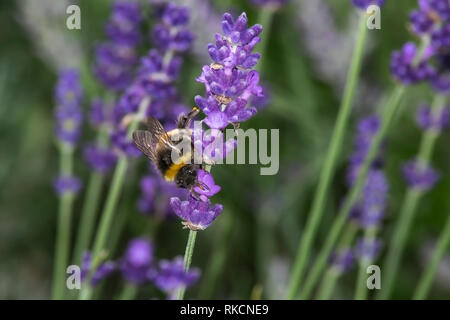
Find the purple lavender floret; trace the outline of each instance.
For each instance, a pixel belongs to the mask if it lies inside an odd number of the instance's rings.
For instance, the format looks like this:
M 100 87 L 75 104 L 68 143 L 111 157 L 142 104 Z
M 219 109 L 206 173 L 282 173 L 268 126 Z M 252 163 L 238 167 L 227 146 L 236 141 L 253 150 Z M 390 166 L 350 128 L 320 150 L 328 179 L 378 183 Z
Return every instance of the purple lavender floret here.
M 390 67 L 391 73 L 396 80 L 403 84 L 408 85 L 415 84 L 421 81 L 429 79 L 435 74 L 434 69 L 429 65 L 426 62 L 430 55 L 425 54 L 421 62 L 419 62 L 415 67 L 414 62 L 417 52 L 417 48 L 414 43 L 408 42 L 403 47 L 400 51 L 396 51 L 392 54 L 391 58 Z
M 203 201 L 207 201 L 208 197 L 211 197 L 217 193 L 221 190 L 221 187 L 215 184 L 213 177 L 209 172 L 201 169 L 197 171 L 197 179 L 198 185 L 194 186 L 194 190 L 199 196 L 200 194 L 200 199 Z
M 431 37 L 431 45 L 434 50 L 438 52 L 442 52 L 447 53 L 450 49 L 450 23 L 441 26 L 432 32 Z
M 383 170 L 373 169 L 369 173 L 364 188 L 364 198 L 362 202 L 361 211 L 358 222 L 363 228 L 375 227 L 379 226 L 384 216 L 386 208 L 387 196 L 389 186 Z
M 142 18 L 140 11 L 140 6 L 138 2 L 126 0 L 119 0 L 114 3 L 111 15 L 106 27 L 106 33 L 110 41 L 100 44 L 96 47 L 94 72 L 100 82 L 109 89 L 115 91 L 119 91 L 125 89 L 132 81 L 134 77 L 134 70 L 138 60 L 137 58 L 136 47 L 141 38 L 140 29 Z
M 148 239 L 142 238 L 135 238 L 130 241 L 127 248 L 124 256 L 119 264 L 120 269 L 124 278 L 129 282 L 135 284 L 141 284 L 149 280 L 149 276 L 153 271 L 153 248 L 152 244 Z
M 93 286 L 97 285 L 100 281 L 108 277 L 116 268 L 116 264 L 111 261 L 107 261 L 99 264 L 99 265 L 92 275 L 90 283 Z M 81 279 L 83 282 L 91 271 L 92 265 L 92 256 L 90 252 L 85 252 L 82 257 L 81 270 Z
M 447 107 L 443 109 L 439 115 L 433 115 L 432 109 L 428 106 L 425 105 L 420 107 L 417 111 L 416 116 L 416 121 L 420 127 L 424 130 L 431 130 L 440 131 L 445 129 L 449 127 L 450 121 L 450 113 Z
M 344 273 L 348 271 L 354 266 L 355 262 L 355 257 L 352 249 L 348 248 L 347 249 L 343 249 L 338 251 L 333 252 L 330 256 L 330 261 L 331 267 L 339 273 Z
M 411 29 L 415 34 L 420 35 L 430 33 L 435 23 L 435 22 L 428 12 L 424 12 L 423 10 L 413 10 L 410 14 L 410 19 Z
M 205 123 L 213 129 L 222 129 L 231 123 L 236 123 L 245 121 L 252 117 L 257 111 L 254 107 L 246 107 L 249 101 L 254 97 L 262 97 L 262 89 L 259 85 L 259 73 L 253 69 L 261 56 L 257 53 L 252 53 L 255 46 L 260 40 L 259 36 L 263 27 L 257 24 L 247 29 L 247 18 L 244 12 L 235 21 L 228 12 L 223 15 L 222 27 L 224 35 L 216 34 L 216 43 L 208 45 L 208 51 L 214 63 L 209 66 L 204 66 L 201 75 L 197 80 L 205 85 L 206 91 L 206 97 L 196 96 L 195 101 L 199 107 L 206 115 Z
M 71 69 L 67 69 L 60 72 L 58 82 L 55 91 L 55 101 L 57 105 L 55 112 L 56 124 L 55 132 L 59 141 L 69 146 L 73 147 L 78 142 L 81 130 L 82 120 L 82 112 L 81 108 L 83 96 L 83 92 L 78 71 Z
M 385 0 L 352 0 L 353 5 L 360 9 L 366 10 L 370 5 L 376 5 L 380 7 L 384 4 Z
M 61 176 L 57 178 L 56 178 L 53 183 L 54 188 L 58 195 L 69 194 L 77 194 L 81 188 L 82 184 L 79 178 L 72 176 Z
M 184 263 L 182 257 L 177 257 L 171 261 L 165 260 L 161 260 L 157 271 L 153 280 L 156 286 L 162 291 L 168 294 L 169 299 L 173 299 L 176 291 L 182 288 L 186 288 L 191 286 L 195 284 L 198 279 L 200 275 L 200 270 L 195 268 L 185 272 L 184 269 Z
M 438 52 L 440 53 L 435 54 L 433 58 L 434 58 L 434 74 L 430 77 L 430 82 L 434 90 L 442 94 L 450 94 L 450 56 L 448 52 L 442 52 L 444 53 Z M 448 51 L 450 48 L 446 49 Z
M 92 145 L 87 145 L 84 149 L 83 155 L 85 160 L 94 171 L 101 173 L 106 173 L 110 171 L 117 161 L 117 156 L 111 149 L 95 144 L 90 144 Z
M 154 26 L 152 33 L 153 38 L 157 46 L 162 49 L 165 50 L 171 49 L 179 52 L 188 50 L 193 42 L 194 36 L 187 28 L 189 21 L 189 10 L 185 7 L 178 7 L 172 3 L 167 4 L 162 12 L 161 17 L 162 22 Z
M 411 160 L 404 165 L 402 169 L 404 177 L 409 186 L 422 191 L 426 191 L 432 188 L 439 179 L 439 175 L 433 168 L 429 166 L 425 166 L 417 160 Z
M 110 39 L 120 44 L 135 45 L 139 42 L 141 37 L 140 32 L 140 23 L 142 19 L 141 10 L 139 3 L 134 1 L 127 0 L 125 1 L 116 1 L 113 6 L 112 13 L 106 27 L 106 32 Z
M 376 239 L 360 238 L 357 242 L 355 248 L 355 254 L 360 260 L 367 261 L 374 261 L 377 257 L 380 251 L 381 247 L 381 241 L 380 239 Z
M 356 180 L 359 170 L 365 159 L 367 155 L 370 148 L 372 142 L 376 134 L 379 129 L 380 123 L 380 119 L 375 115 L 370 115 L 360 121 L 358 125 L 357 132 L 354 144 L 354 150 L 350 158 L 350 163 L 348 171 L 347 180 L 349 185 L 353 185 Z M 374 162 L 373 166 L 377 166 L 380 161 L 378 157 Z
M 203 201 L 197 200 L 191 196 L 190 196 L 188 200 L 182 201 L 176 197 L 172 197 L 170 200 L 170 204 L 175 213 L 183 220 L 183 225 L 187 228 L 194 230 L 204 230 L 219 216 L 223 209 L 223 206 L 220 204 L 211 205 L 209 200 Z
M 110 134 L 110 138 L 113 145 L 118 153 L 123 153 L 127 156 L 132 157 L 137 157 L 141 155 L 142 154 L 132 141 L 129 140 L 128 134 L 126 129 L 122 128 L 118 128 Z
M 422 10 L 428 12 L 435 20 L 440 21 L 449 21 L 450 19 L 450 4 L 448 0 L 419 0 L 419 5 L 421 9 Z

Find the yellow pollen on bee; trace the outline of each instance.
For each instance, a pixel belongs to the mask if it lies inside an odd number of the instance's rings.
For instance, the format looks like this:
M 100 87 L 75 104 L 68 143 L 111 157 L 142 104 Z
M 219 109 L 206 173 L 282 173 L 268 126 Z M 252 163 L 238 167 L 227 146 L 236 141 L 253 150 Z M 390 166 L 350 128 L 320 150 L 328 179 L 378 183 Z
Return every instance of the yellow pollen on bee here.
M 179 170 L 188 163 L 191 159 L 191 153 L 187 153 L 189 154 L 184 155 L 181 157 L 174 163 L 169 167 L 164 174 L 164 179 L 169 182 L 175 181 L 174 180 Z

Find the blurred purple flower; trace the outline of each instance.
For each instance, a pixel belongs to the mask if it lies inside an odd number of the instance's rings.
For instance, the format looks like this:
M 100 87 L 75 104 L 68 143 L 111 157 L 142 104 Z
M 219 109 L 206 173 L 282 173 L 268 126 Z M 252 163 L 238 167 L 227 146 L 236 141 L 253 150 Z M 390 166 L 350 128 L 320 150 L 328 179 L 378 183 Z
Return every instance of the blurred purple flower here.
M 109 89 L 115 91 L 119 91 L 124 89 L 132 82 L 134 75 L 134 70 L 138 61 L 136 50 L 136 46 L 139 42 L 141 37 L 140 30 L 140 26 L 142 19 L 140 6 L 138 2 L 127 0 L 118 0 L 114 2 L 110 18 L 106 26 L 106 33 L 109 37 L 109 41 L 101 44 L 96 47 L 94 72 L 100 82 Z
M 381 241 L 380 239 L 376 239 L 360 238 L 357 242 L 355 248 L 355 254 L 360 260 L 369 261 L 374 261 L 377 257 L 380 251 L 381 247 Z
M 358 8 L 365 10 L 371 5 L 376 5 L 380 7 L 384 4 L 385 0 L 352 0 L 353 5 L 357 7 Z
M 99 264 L 97 268 L 93 273 L 90 282 L 92 286 L 96 285 L 102 280 L 109 276 L 116 268 L 116 264 L 111 261 L 107 261 Z M 81 270 L 81 280 L 84 281 L 91 271 L 92 265 L 92 256 L 90 252 L 85 252 L 82 257 Z
M 352 249 L 346 248 L 348 249 L 342 249 L 336 252 L 336 251 L 332 253 L 330 257 L 330 261 L 331 267 L 339 273 L 344 273 L 348 271 L 354 266 L 355 262 L 355 257 Z
M 90 144 L 85 147 L 83 154 L 85 160 L 93 170 L 102 173 L 106 173 L 110 171 L 112 167 L 116 164 L 117 160 L 116 154 L 109 148 L 94 144 Z
M 149 280 L 149 276 L 153 271 L 153 248 L 152 244 L 148 239 L 142 238 L 135 238 L 130 241 L 127 248 L 124 256 L 120 262 L 119 267 L 121 271 L 124 278 L 129 282 L 135 284 L 141 284 Z
M 175 216 L 169 204 L 170 197 L 186 197 L 190 194 L 188 190 L 179 188 L 174 184 L 164 181 L 159 175 L 149 174 L 142 178 L 140 182 L 141 194 L 138 200 L 138 207 L 140 212 L 147 215 L 151 214 L 159 217 L 160 218 L 166 218 Z
M 404 165 L 402 171 L 403 169 L 403 174 L 406 181 L 409 185 L 411 187 L 419 190 L 426 191 L 432 188 L 439 179 L 439 175 L 433 168 L 429 166 L 425 166 L 417 160 L 411 160 Z
M 418 10 L 414 10 L 410 13 L 410 17 L 411 30 L 416 34 L 420 36 L 431 32 L 435 22 L 429 12 L 419 9 Z
M 141 155 L 142 154 L 132 141 L 130 141 L 128 137 L 127 130 L 123 128 L 119 128 L 115 130 L 110 134 L 110 138 L 113 145 L 116 149 L 117 153 L 123 153 L 128 156 L 131 157 L 137 157 Z
M 157 271 L 153 280 L 156 286 L 162 291 L 168 294 L 169 299 L 175 298 L 176 291 L 180 289 L 189 287 L 195 284 L 198 279 L 200 275 L 200 270 L 195 268 L 185 272 L 184 269 L 184 263 L 182 257 L 177 257 L 171 261 L 165 260 L 161 260 Z
M 117 0 L 113 5 L 112 13 L 106 27 L 106 32 L 110 39 L 120 44 L 135 45 L 140 41 L 140 23 L 142 19 L 141 10 L 139 3 L 135 1 L 127 0 Z
M 424 130 L 433 130 L 440 131 L 449 127 L 450 121 L 450 113 L 448 108 L 444 108 L 439 115 L 433 115 L 432 109 L 428 106 L 422 106 L 417 110 L 416 117 L 416 121 L 420 127 Z
M 364 188 L 363 197 L 360 215 L 357 222 L 364 228 L 375 227 L 379 226 L 384 216 L 386 208 L 387 196 L 389 185 L 383 171 L 376 169 L 372 169 L 369 173 Z
M 56 124 L 55 132 L 59 141 L 69 146 L 74 146 L 78 141 L 80 134 L 82 122 L 82 112 L 81 108 L 83 96 L 83 92 L 78 71 L 71 69 L 65 69 L 60 72 L 58 82 L 55 91 L 55 101 L 57 105 L 55 112 Z
M 374 115 L 371 115 L 364 118 L 360 121 L 358 125 L 356 137 L 354 143 L 354 150 L 350 157 L 349 163 L 350 161 L 348 172 L 347 180 L 349 185 L 353 185 L 356 180 L 360 167 L 363 163 L 365 159 L 370 148 L 372 142 L 378 130 L 380 125 L 380 121 L 378 117 Z M 380 161 L 379 156 L 378 159 L 375 159 L 373 166 L 377 166 Z
M 157 6 L 158 10 L 157 18 L 162 21 L 155 25 L 153 34 L 157 48 L 150 50 L 148 54 L 142 58 L 137 72 L 137 76 L 133 83 L 125 91 L 114 108 L 114 118 L 117 126 L 111 136 L 116 149 L 130 156 L 141 155 L 138 150 L 126 135 L 123 119 L 128 116 L 134 116 L 139 112 L 139 116 L 154 116 L 165 125 L 174 123 L 178 115 L 170 109 L 180 111 L 180 105 L 177 101 L 176 89 L 174 83 L 178 76 L 182 60 L 176 53 L 187 50 L 191 44 L 193 37 L 187 29 L 187 25 L 189 21 L 189 13 L 186 8 L 171 4 L 165 5 L 161 4 Z M 139 110 L 142 102 L 150 96 L 149 105 L 143 110 Z
M 433 68 L 425 62 L 430 58 L 430 53 L 426 53 L 422 59 L 422 61 L 415 66 L 414 62 L 417 52 L 417 48 L 415 44 L 411 42 L 407 42 L 400 51 L 396 51 L 392 54 L 391 58 L 390 67 L 391 73 L 394 78 L 403 84 L 408 85 L 417 83 L 421 81 L 430 79 L 435 73 Z
M 56 178 L 53 183 L 54 188 L 58 195 L 69 194 L 77 194 L 81 188 L 82 184 L 79 178 L 72 176 L 61 176 L 57 178 Z
M 187 201 L 182 201 L 176 197 L 172 197 L 170 200 L 170 204 L 175 213 L 183 220 L 183 225 L 187 228 L 194 230 L 204 230 L 219 216 L 223 209 L 223 206 L 220 204 L 216 204 L 213 206 L 210 205 L 210 202 L 207 198 L 206 201 L 200 201 L 190 196 Z
M 179 7 L 172 3 L 167 4 L 162 12 L 161 18 L 161 22 L 154 26 L 152 33 L 154 41 L 158 47 L 165 50 L 170 49 L 177 51 L 185 51 L 189 49 L 195 36 L 186 28 L 189 23 L 189 10 L 185 7 Z

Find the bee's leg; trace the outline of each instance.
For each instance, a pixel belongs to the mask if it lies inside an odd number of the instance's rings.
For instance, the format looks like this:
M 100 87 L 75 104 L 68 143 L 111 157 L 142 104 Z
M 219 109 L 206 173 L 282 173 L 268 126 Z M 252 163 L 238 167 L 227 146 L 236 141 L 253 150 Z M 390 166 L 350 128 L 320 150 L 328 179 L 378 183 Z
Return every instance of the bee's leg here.
M 197 107 L 195 107 L 186 115 L 182 114 L 178 117 L 177 124 L 177 128 L 180 129 L 185 129 L 189 127 L 190 125 L 191 120 L 196 116 L 197 116 L 200 111 L 199 110 Z

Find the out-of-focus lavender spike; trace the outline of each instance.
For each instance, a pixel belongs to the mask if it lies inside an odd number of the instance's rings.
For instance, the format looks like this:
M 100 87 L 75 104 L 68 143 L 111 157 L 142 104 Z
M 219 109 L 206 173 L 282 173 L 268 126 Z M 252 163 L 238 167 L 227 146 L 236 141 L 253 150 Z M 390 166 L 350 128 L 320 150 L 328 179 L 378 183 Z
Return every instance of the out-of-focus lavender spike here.
M 205 50 L 212 39 L 214 34 L 221 32 L 221 17 L 213 8 L 210 1 L 206 0 L 192 0 L 188 1 L 182 0 L 149 0 L 150 3 L 167 3 L 172 2 L 177 4 L 186 6 L 189 10 L 191 18 L 190 17 L 189 28 L 195 35 L 195 40 L 192 46 L 192 52 L 200 63 L 206 63 L 209 61 L 210 57 L 207 50 Z
M 18 0 L 19 15 L 17 19 L 27 32 L 36 49 L 36 54 L 40 56 L 44 62 L 48 64 L 56 70 L 67 68 L 77 68 L 81 65 L 82 57 L 82 48 L 79 39 L 73 35 L 73 33 L 65 27 L 64 22 L 67 17 L 66 12 L 66 8 L 71 4 L 77 4 L 73 1 L 65 0 L 42 0 L 38 1 L 34 0 Z

